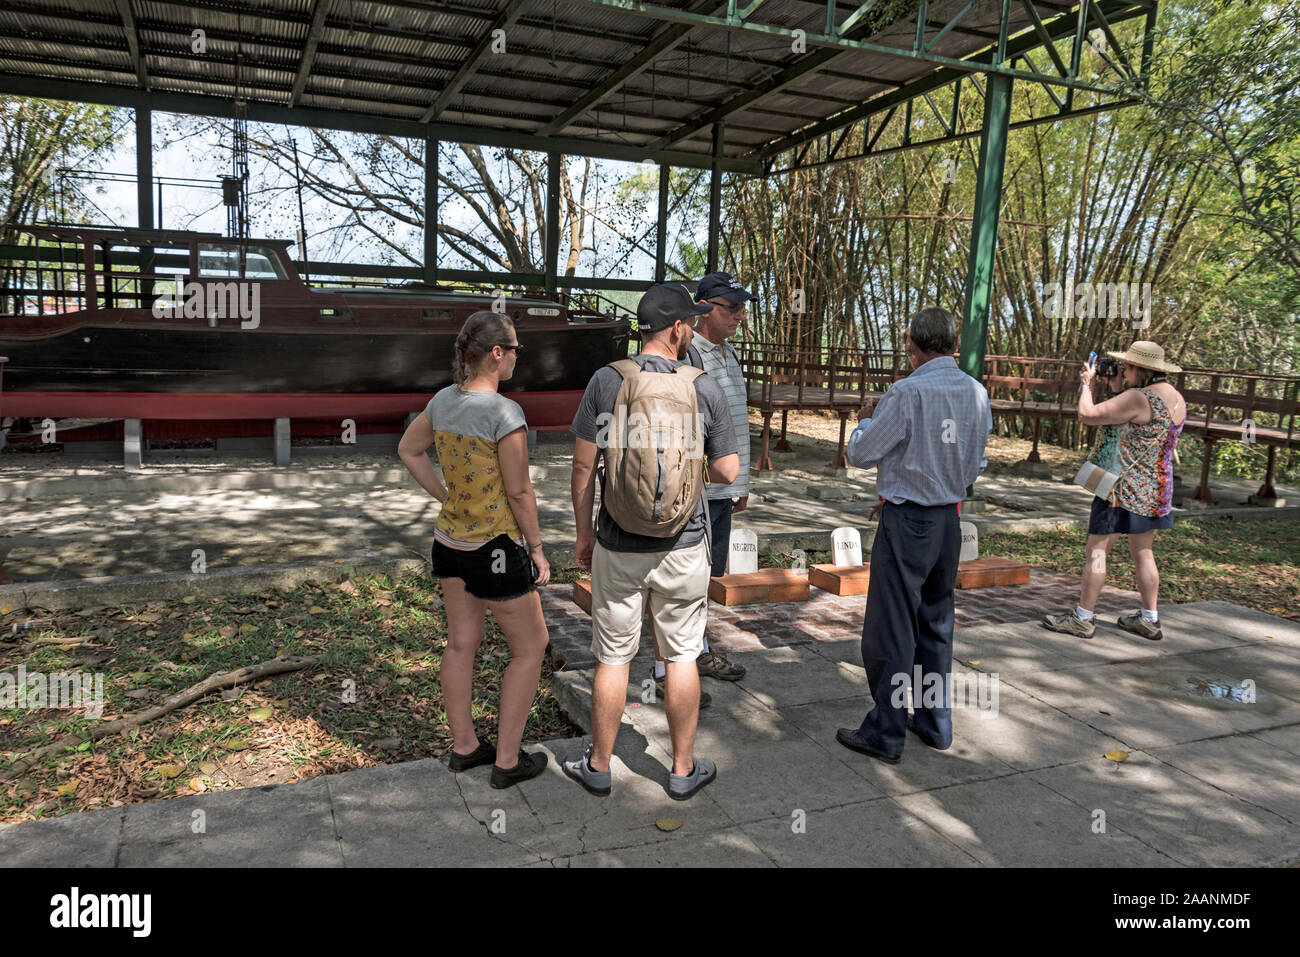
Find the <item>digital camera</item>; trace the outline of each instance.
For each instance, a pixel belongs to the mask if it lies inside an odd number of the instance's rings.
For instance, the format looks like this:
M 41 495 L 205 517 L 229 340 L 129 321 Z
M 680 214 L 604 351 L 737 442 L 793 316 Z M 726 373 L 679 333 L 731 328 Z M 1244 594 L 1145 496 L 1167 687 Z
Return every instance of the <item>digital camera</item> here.
M 1108 379 L 1118 374 L 1118 364 L 1117 360 L 1109 356 L 1100 356 L 1096 363 L 1096 376 L 1102 379 Z

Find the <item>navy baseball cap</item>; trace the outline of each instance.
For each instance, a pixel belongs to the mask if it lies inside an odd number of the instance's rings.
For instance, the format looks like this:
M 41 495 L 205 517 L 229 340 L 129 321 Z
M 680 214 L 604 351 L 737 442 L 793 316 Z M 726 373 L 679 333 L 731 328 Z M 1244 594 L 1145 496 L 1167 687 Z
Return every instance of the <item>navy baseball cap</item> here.
M 758 299 L 755 295 L 746 290 L 740 282 L 725 272 L 714 272 L 704 276 L 697 287 L 696 300 L 706 300 L 716 296 L 720 296 L 734 303 L 738 303 Z
M 709 312 L 712 307 L 695 303 L 686 287 L 680 283 L 666 283 L 651 286 L 639 301 L 637 308 L 638 327 L 642 331 L 653 332 L 667 328 L 676 322 Z

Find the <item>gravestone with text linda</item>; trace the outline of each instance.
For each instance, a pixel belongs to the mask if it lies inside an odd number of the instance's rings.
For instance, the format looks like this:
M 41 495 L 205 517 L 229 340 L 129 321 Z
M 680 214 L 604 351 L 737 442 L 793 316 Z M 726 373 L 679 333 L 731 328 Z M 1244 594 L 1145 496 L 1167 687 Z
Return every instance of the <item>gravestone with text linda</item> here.
M 809 570 L 809 583 L 837 595 L 859 595 L 867 593 L 871 568 L 863 563 L 861 536 L 858 528 L 842 527 L 834 530 L 832 534 L 832 564 L 813 564 Z

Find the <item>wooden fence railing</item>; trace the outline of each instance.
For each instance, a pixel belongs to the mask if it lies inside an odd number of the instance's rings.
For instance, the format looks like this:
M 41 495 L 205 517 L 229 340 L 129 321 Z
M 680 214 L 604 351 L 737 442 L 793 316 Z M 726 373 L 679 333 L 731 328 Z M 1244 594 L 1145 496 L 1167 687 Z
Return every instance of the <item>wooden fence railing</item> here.
M 762 449 L 753 467 L 760 470 L 773 468 L 770 455 L 771 419 L 777 411 L 782 415 L 777 451 L 789 450 L 785 434 L 790 410 L 825 410 L 839 413 L 840 435 L 834 466 L 845 467 L 844 447 L 848 421 L 866 394 L 879 393 L 912 370 L 904 353 L 848 350 L 800 350 L 769 343 L 740 343 L 736 346 L 748 385 L 749 403 L 763 415 Z M 1293 448 L 1299 441 L 1297 415 L 1300 410 L 1300 376 L 1254 374 L 1230 370 L 1187 368 L 1169 379 L 1184 397 L 1188 408 L 1184 434 L 1196 435 L 1204 444 L 1201 477 L 1194 497 L 1209 500 L 1208 471 L 1216 441 L 1234 439 L 1261 444 L 1268 449 L 1265 479 L 1258 494 L 1262 497 L 1276 497 L 1272 486 L 1277 448 Z M 1036 462 L 1042 419 L 1068 420 L 1076 417 L 1081 360 L 1001 355 L 988 355 L 985 361 L 984 381 L 994 414 L 1025 417 L 1033 421 L 1033 446 L 1028 459 Z

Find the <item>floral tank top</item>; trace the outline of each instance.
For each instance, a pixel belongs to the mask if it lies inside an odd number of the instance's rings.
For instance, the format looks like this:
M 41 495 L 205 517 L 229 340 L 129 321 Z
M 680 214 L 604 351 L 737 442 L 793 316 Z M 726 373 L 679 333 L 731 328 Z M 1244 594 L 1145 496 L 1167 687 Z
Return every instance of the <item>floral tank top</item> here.
M 515 430 L 526 427 L 524 413 L 518 404 L 497 393 L 465 391 L 454 385 L 439 391 L 428 403 L 425 413 L 433 429 L 437 454 L 449 495 L 435 522 L 434 537 L 446 547 L 472 551 L 502 533 L 522 545 L 523 536 L 512 512 L 501 471 L 498 449 L 498 441 Z
M 1152 413 L 1151 421 L 1144 424 L 1129 423 L 1124 427 L 1120 437 L 1119 457 L 1122 476 L 1117 485 L 1117 501 L 1119 506 L 1138 515 L 1153 517 L 1168 515 L 1172 509 L 1173 479 L 1173 453 L 1185 421 L 1175 426 L 1163 400 L 1150 388 L 1141 390 L 1149 402 Z

